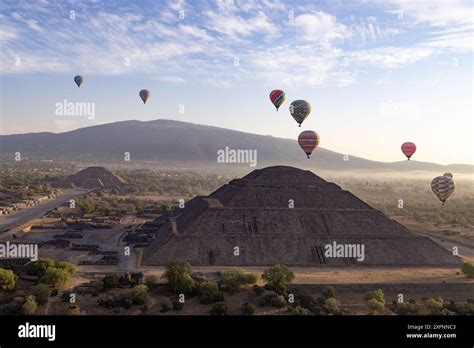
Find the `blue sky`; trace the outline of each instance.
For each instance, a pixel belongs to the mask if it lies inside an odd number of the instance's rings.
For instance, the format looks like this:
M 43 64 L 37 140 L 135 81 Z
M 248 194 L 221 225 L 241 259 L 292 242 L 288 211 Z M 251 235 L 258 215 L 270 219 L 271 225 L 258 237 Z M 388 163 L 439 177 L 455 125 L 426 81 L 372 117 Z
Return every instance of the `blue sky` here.
M 412 140 L 419 148 L 413 159 L 443 163 L 474 163 L 473 122 L 473 30 L 474 6 L 472 1 L 286 1 L 263 0 L 259 1 L 43 1 L 3 1 L 0 5 L 0 30 L 1 134 L 47 131 L 58 132 L 98 124 L 130 119 L 145 120 L 164 118 L 218 126 L 250 132 L 295 139 L 303 128 L 316 130 L 321 136 L 321 146 L 336 151 L 382 161 L 404 160 L 399 148 L 401 143 Z M 96 115 L 93 120 L 83 116 L 56 116 L 55 104 L 62 101 L 95 103 Z M 314 106 L 311 114 L 300 129 L 287 111 L 290 101 L 304 98 Z M 288 99 L 276 113 L 268 98 L 269 91 L 276 88 L 285 90 Z M 137 91 L 147 87 L 152 94 L 146 106 L 141 103 Z M 72 80 L 77 73 L 85 76 L 85 83 L 78 89 Z

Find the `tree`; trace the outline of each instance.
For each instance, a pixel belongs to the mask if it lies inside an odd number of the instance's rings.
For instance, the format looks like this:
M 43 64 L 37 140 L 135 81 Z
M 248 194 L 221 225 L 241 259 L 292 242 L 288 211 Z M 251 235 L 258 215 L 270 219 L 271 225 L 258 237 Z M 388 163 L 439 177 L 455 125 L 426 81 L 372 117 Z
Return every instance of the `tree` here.
M 74 264 L 67 262 L 59 262 L 57 268 L 63 269 L 64 270 L 71 276 L 73 276 L 76 270 L 76 268 Z
M 35 300 L 34 296 L 30 295 L 26 296 L 24 304 L 22 306 L 22 310 L 21 310 L 23 315 L 34 315 L 37 309 L 37 304 L 35 301 Z
M 266 283 L 271 286 L 271 288 L 278 292 L 284 292 L 286 288 L 286 284 L 291 282 L 294 278 L 294 273 L 285 265 L 281 264 L 277 264 L 266 270 L 261 277 L 268 282 Z
M 196 286 L 195 281 L 191 278 L 192 270 L 191 265 L 186 261 L 175 261 L 168 264 L 165 272 L 163 276 L 168 280 L 168 283 L 173 292 L 186 294 L 188 295 L 192 293 Z
M 45 274 L 40 280 L 40 282 L 49 285 L 56 287 L 61 287 L 63 286 L 69 281 L 70 277 L 69 273 L 63 269 L 52 267 L 47 270 Z
M 377 289 L 377 290 L 367 292 L 365 295 L 364 299 L 365 299 L 370 310 L 371 315 L 376 313 L 376 311 L 380 313 L 384 311 L 385 307 L 384 293 L 381 289 Z
M 7 291 L 11 290 L 15 287 L 16 281 L 16 277 L 15 273 L 11 270 L 4 269 L 0 268 L 0 290 Z
M 322 293 L 322 298 L 327 299 L 332 298 L 336 298 L 336 291 L 334 287 L 330 286 L 329 286 L 325 288 L 325 289 Z
M 51 290 L 48 285 L 40 283 L 34 287 L 33 286 L 32 293 L 35 297 L 38 304 L 41 305 L 47 303 L 48 299 L 51 294 Z
M 27 273 L 31 275 L 35 275 L 39 277 L 40 277 L 44 276 L 47 270 L 55 266 L 54 260 L 50 259 L 37 259 L 39 260 L 29 262 L 26 267 Z
M 474 264 L 469 262 L 464 262 L 461 268 L 461 271 L 469 278 L 474 278 Z
M 113 288 L 117 287 L 120 283 L 120 277 L 118 274 L 114 273 L 108 273 L 110 274 L 106 274 L 102 280 L 104 290 L 112 289 Z
M 144 282 L 148 287 L 148 288 L 152 288 L 157 284 L 159 280 L 158 276 L 154 275 L 148 275 L 147 277 L 146 275 Z
M 136 305 L 144 305 L 148 303 L 148 289 L 146 285 L 142 284 L 138 285 L 131 289 L 132 304 Z
M 67 315 L 83 315 L 85 314 L 78 305 L 70 305 L 67 310 Z

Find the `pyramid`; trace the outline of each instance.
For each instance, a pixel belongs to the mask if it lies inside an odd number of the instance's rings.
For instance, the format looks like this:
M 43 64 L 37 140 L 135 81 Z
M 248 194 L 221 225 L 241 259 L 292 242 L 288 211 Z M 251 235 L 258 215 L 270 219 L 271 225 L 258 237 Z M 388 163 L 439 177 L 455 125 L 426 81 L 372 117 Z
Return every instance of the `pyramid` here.
M 71 175 L 64 180 L 56 184 L 56 186 L 66 188 L 76 187 L 80 188 L 89 189 L 110 188 L 114 188 L 119 187 L 127 183 L 120 177 L 109 170 L 103 167 L 89 167 L 85 169 L 80 171 L 75 174 Z
M 156 239 L 146 248 L 142 262 L 146 265 L 164 265 L 173 260 L 187 260 L 193 265 L 222 265 L 251 266 L 272 265 L 278 263 L 296 266 L 331 267 L 363 266 L 388 267 L 451 267 L 460 265 L 460 259 L 454 256 L 429 238 L 416 235 L 334 183 L 328 182 L 308 171 L 282 165 L 255 170 L 241 179 L 234 179 L 208 196 L 198 196 L 187 202 L 183 209 L 177 209 L 159 218 Z M 353 257 L 332 257 L 327 255 L 327 245 L 364 245 L 364 261 Z

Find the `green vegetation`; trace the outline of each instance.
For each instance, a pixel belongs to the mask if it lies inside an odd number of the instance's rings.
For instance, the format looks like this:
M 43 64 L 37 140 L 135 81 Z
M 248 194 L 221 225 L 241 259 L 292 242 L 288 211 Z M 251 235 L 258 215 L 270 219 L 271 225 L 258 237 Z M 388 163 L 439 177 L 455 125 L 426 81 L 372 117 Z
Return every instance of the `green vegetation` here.
M 225 302 L 217 302 L 212 306 L 211 311 L 210 310 L 211 315 L 224 315 L 227 313 L 228 309 L 228 304 Z
M 126 309 L 130 308 L 133 305 L 142 306 L 147 305 L 149 300 L 148 293 L 148 288 L 144 284 L 138 285 L 130 289 L 124 289 L 113 295 L 107 295 L 103 297 L 98 297 L 98 304 L 107 308 L 122 307 Z
M 385 307 L 385 303 L 384 294 L 382 290 L 381 289 L 377 289 L 377 290 L 367 292 L 364 297 L 365 302 L 366 301 L 369 308 L 370 314 L 382 313 L 384 311 Z
M 47 268 L 46 272 L 42 278 L 41 276 L 40 282 L 54 287 L 62 287 L 67 284 L 69 280 L 71 275 L 65 270 L 63 269 L 53 267 L 48 269 Z
M 35 296 L 37 303 L 40 305 L 47 303 L 48 299 L 51 294 L 51 289 L 45 284 L 41 284 L 41 283 L 33 287 L 31 291 L 33 296 Z
M 4 291 L 8 291 L 12 290 L 15 286 L 16 282 L 16 277 L 15 273 L 11 270 L 4 269 L 0 268 L 0 290 Z
M 291 283 L 294 278 L 294 273 L 285 265 L 281 264 L 277 264 L 268 269 L 263 273 L 262 277 L 267 283 L 268 289 L 276 291 L 278 293 L 284 293 L 286 289 L 286 284 Z
M 37 304 L 35 300 L 35 297 L 31 295 L 29 295 L 25 297 L 25 300 L 21 308 L 21 314 L 26 315 L 32 315 L 36 313 L 37 308 Z
M 165 271 L 164 276 L 168 281 L 168 285 L 174 293 L 178 294 L 182 293 L 188 295 L 192 293 L 196 287 L 195 281 L 191 278 L 192 270 L 191 265 L 185 261 L 176 261 L 168 264 Z
M 26 267 L 27 273 L 31 275 L 34 275 L 40 277 L 44 276 L 47 270 L 55 266 L 55 264 L 54 260 L 50 259 L 37 259 L 39 260 L 29 262 Z
M 230 270 L 226 271 L 222 274 L 222 280 L 225 286 L 225 290 L 231 294 L 241 291 L 240 290 L 241 285 L 248 284 L 255 284 L 258 280 L 258 275 L 254 273 L 245 273 L 243 269 L 235 268 Z
M 443 304 L 444 302 L 442 298 L 438 296 L 439 297 L 429 298 L 424 301 L 424 303 L 425 307 L 429 315 L 438 315 L 442 313 L 443 308 Z
M 461 271 L 469 278 L 474 278 L 474 264 L 469 262 L 464 262 L 461 268 Z
M 149 275 L 145 277 L 144 281 L 145 285 L 147 285 L 150 289 L 154 287 L 158 284 L 159 280 L 158 276 L 154 275 Z
M 249 302 L 245 302 L 242 306 L 241 308 L 242 314 L 247 315 L 252 315 L 254 314 L 256 310 L 256 306 Z
M 214 282 L 210 281 L 206 281 L 198 285 L 199 301 L 199 303 L 204 304 L 211 304 L 217 302 L 221 302 L 225 299 L 224 298 L 223 294 L 219 292 L 219 290 L 218 285 Z

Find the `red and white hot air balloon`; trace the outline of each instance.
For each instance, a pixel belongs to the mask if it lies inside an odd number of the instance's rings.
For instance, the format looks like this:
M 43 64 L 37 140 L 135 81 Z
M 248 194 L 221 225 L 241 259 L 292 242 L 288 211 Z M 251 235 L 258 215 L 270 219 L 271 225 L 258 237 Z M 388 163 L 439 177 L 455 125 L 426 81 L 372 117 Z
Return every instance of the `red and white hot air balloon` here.
M 298 142 L 300 146 L 306 154 L 308 159 L 314 150 L 319 144 L 320 142 L 320 138 L 318 134 L 314 131 L 310 130 L 307 130 L 300 133 L 298 138 Z
M 408 159 L 409 161 L 411 157 L 416 151 L 416 146 L 414 143 L 410 142 L 406 142 L 402 144 L 401 149 L 402 151 Z

